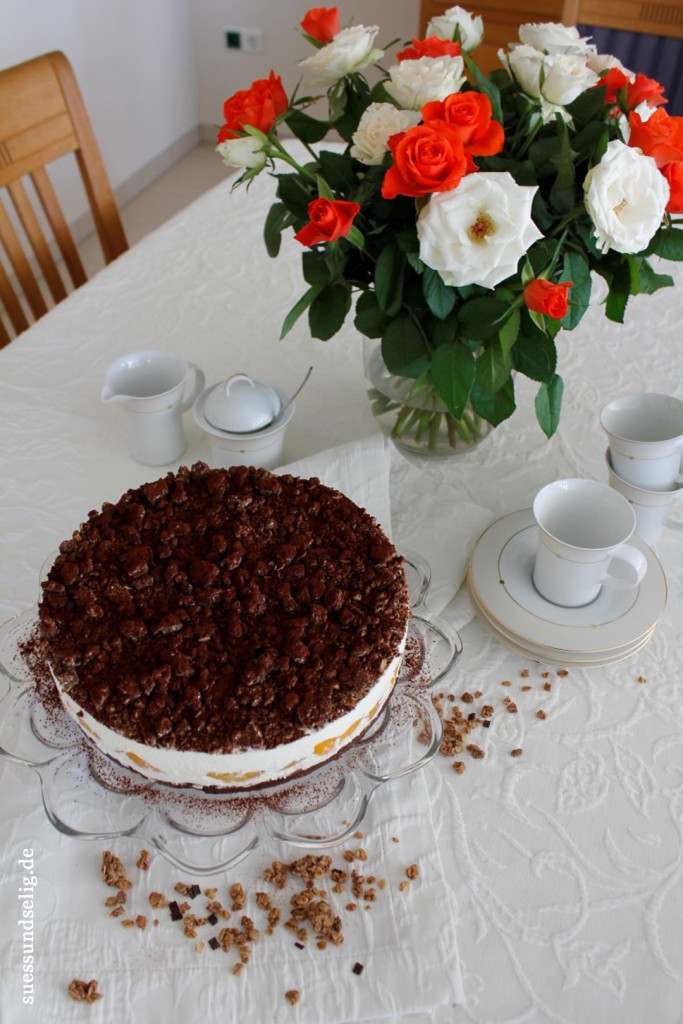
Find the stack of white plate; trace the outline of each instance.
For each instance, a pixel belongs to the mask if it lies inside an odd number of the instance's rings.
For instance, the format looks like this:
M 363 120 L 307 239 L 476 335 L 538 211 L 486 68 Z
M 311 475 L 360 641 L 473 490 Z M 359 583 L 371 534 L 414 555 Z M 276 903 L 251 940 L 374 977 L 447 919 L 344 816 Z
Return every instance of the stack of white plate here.
M 492 524 L 478 540 L 471 555 L 467 578 L 472 606 L 483 624 L 494 637 L 518 653 L 544 663 L 589 667 L 611 664 L 632 655 L 649 641 L 666 606 L 667 586 L 665 574 L 653 551 L 635 535 L 628 541 L 645 554 L 648 563 L 645 575 L 638 587 L 625 591 L 603 587 L 597 598 L 588 605 L 578 608 L 565 608 L 546 601 L 533 586 L 532 573 L 537 542 L 537 530 L 531 509 L 525 509 L 506 516 Z

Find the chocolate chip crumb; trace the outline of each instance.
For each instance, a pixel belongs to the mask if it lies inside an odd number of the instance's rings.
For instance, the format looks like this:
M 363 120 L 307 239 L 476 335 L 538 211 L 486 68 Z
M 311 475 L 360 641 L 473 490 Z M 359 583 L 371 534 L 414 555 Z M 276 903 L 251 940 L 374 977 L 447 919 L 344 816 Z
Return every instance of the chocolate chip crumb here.
M 364 965 L 358 962 L 353 965 L 352 970 L 354 974 L 358 975 L 362 974 L 364 969 Z
M 214 936 L 208 940 L 208 944 L 211 949 L 214 950 L 218 949 L 220 947 L 220 943 L 218 939 Z
M 304 949 L 305 947 L 304 943 L 300 942 L 301 941 L 296 941 L 294 944 L 296 948 L 300 949 Z
M 103 993 L 98 992 L 98 982 L 94 979 L 87 982 L 79 979 L 73 979 L 68 986 L 68 993 L 71 998 L 76 1001 L 84 1001 L 89 1003 L 93 1003 L 103 997 Z
M 181 912 L 177 902 L 174 900 L 168 904 L 172 921 L 178 921 L 182 919 L 183 915 Z

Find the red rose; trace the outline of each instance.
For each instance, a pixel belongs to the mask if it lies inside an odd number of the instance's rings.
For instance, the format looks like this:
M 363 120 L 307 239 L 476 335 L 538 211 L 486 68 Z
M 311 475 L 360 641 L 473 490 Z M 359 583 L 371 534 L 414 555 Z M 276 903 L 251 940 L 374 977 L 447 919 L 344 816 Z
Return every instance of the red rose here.
M 655 106 L 668 102 L 664 96 L 664 86 L 659 83 L 655 80 L 649 78 L 642 74 L 638 73 L 633 82 L 627 83 L 627 108 L 631 110 L 643 102 L 648 102 L 651 106 Z
M 616 67 L 613 67 L 600 77 L 599 81 L 595 88 L 606 86 L 605 103 L 611 105 L 617 102 L 618 93 L 629 84 L 629 78 L 623 71 Z
M 663 109 L 659 106 L 646 122 L 635 112 L 631 112 L 629 116 L 630 133 L 628 145 L 639 148 L 646 155 L 654 158 L 659 168 L 671 162 L 683 159 L 683 117 L 674 117 L 667 115 Z
M 422 109 L 422 117 L 424 124 L 436 120 L 448 123 L 458 134 L 466 150 L 473 155 L 491 156 L 500 152 L 504 144 L 504 131 L 502 125 L 492 119 L 492 109 L 490 101 L 485 94 L 472 91 L 451 94 L 444 100 L 427 103 Z
M 256 80 L 249 89 L 239 91 L 224 102 L 224 113 L 225 123 L 218 133 L 218 143 L 237 137 L 246 125 L 257 128 L 267 134 L 271 129 L 277 117 L 286 111 L 288 106 L 288 99 L 282 85 L 281 78 L 271 70 L 269 78 Z
M 461 47 L 459 42 L 439 39 L 433 35 L 422 40 L 412 39 L 412 45 L 397 53 L 396 58 L 398 62 L 408 59 L 419 59 L 423 57 L 436 58 L 446 56 L 461 56 Z
M 309 10 L 301 22 L 301 27 L 306 34 L 324 45 L 328 44 L 340 30 L 340 25 L 337 7 L 331 8 L 320 7 Z
M 330 200 L 324 197 L 319 197 L 308 204 L 309 223 L 293 236 L 303 245 L 310 246 L 320 243 L 333 241 L 338 238 L 346 235 L 351 227 L 354 219 L 360 210 L 360 206 L 356 203 L 340 200 Z
M 539 277 L 529 282 L 524 291 L 524 301 L 530 310 L 547 315 L 554 319 L 560 320 L 566 315 L 568 308 L 567 293 L 573 282 L 563 282 L 555 284 Z
M 387 141 L 394 158 L 394 165 L 387 170 L 382 185 L 382 197 L 392 199 L 400 194 L 410 196 L 422 196 L 453 189 L 458 185 L 463 176 L 476 168 L 466 153 L 459 135 L 450 125 L 440 121 L 434 121 L 429 124 L 420 125 L 393 136 Z
M 661 172 L 668 181 L 670 188 L 670 197 L 666 209 L 669 213 L 683 213 L 683 161 L 678 160 L 665 165 L 661 168 Z

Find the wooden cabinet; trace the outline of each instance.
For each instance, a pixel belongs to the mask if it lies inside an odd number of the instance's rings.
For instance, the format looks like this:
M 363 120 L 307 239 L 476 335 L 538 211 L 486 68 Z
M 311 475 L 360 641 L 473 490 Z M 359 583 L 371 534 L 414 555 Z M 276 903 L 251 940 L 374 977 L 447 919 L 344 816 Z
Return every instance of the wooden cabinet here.
M 497 55 L 500 48 L 505 48 L 509 42 L 518 42 L 518 26 L 528 22 L 560 22 L 563 6 L 562 0 L 536 0 L 526 3 L 513 0 L 486 0 L 480 4 L 460 4 L 473 15 L 482 17 L 484 25 L 484 39 L 473 56 L 483 71 L 487 73 L 501 66 Z M 433 17 L 441 15 L 454 4 L 454 0 L 421 0 L 420 32 L 423 38 L 429 20 Z

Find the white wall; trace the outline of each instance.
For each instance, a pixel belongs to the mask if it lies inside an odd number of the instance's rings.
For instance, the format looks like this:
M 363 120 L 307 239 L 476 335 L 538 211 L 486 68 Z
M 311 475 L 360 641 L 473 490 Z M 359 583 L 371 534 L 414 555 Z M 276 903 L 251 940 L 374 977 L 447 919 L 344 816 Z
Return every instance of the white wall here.
M 198 115 L 195 66 L 191 26 L 192 0 L 0 0 L 0 67 L 7 67 L 56 48 L 64 51 L 74 67 L 114 189 L 124 188 L 118 199 L 125 200 L 164 167 L 158 167 L 159 157 L 190 134 L 197 138 Z M 80 193 L 64 198 L 70 220 L 76 205 L 81 206 Z
M 289 93 L 300 77 L 297 62 L 313 52 L 298 30 L 302 16 L 317 0 L 0 0 L 0 69 L 53 49 L 62 49 L 74 66 L 113 187 L 122 204 L 185 152 L 199 137 L 200 126 L 221 125 L 223 100 L 272 70 L 280 74 Z M 341 21 L 380 25 L 377 45 L 418 34 L 419 0 L 349 0 L 339 6 Z M 225 48 L 224 29 L 233 27 L 262 28 L 264 35 L 264 52 L 250 55 Z M 70 221 L 86 209 L 78 192 L 63 197 Z M 214 138 L 212 127 L 205 137 Z

